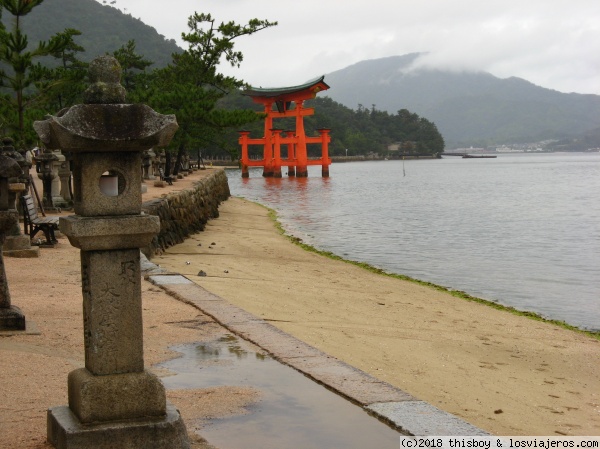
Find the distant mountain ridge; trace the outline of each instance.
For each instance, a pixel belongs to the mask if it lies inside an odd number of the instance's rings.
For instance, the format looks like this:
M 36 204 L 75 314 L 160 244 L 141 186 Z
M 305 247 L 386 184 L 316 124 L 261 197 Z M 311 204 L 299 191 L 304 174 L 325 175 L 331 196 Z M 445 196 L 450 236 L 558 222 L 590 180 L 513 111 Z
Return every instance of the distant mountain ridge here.
M 332 87 L 323 94 L 348 107 L 355 109 L 360 105 L 369 108 L 374 104 L 377 109 L 395 113 L 401 109 L 407 109 L 434 122 L 444 137 L 448 146 L 481 146 L 497 144 L 571 138 L 585 134 L 600 126 L 600 95 L 568 94 L 540 87 L 520 78 L 501 79 L 484 72 L 456 72 L 427 69 L 408 70 L 420 53 L 363 61 L 326 75 L 325 81 Z
M 171 62 L 171 54 L 183 51 L 173 39 L 169 40 L 157 32 L 154 28 L 131 16 L 109 5 L 103 5 L 94 0 L 45 0 L 42 4 L 34 8 L 32 12 L 23 18 L 24 31 L 28 38 L 30 45 L 34 45 L 41 40 L 47 40 L 50 36 L 67 28 L 74 28 L 82 32 L 81 36 L 76 36 L 75 41 L 87 50 L 78 56 L 88 62 L 101 55 L 113 52 L 132 39 L 136 41 L 136 51 L 155 63 L 151 68 L 165 66 Z M 10 27 L 12 17 L 7 11 L 3 11 L 2 20 L 6 27 Z M 182 31 L 186 31 L 187 24 L 182 21 Z
M 406 71 L 421 54 L 412 54 L 363 61 L 326 75 L 325 81 L 332 87 L 322 94 L 352 109 L 357 109 L 359 104 L 367 108 L 375 107 L 393 114 L 404 108 L 434 123 L 442 134 L 448 147 L 471 146 L 532 142 L 548 139 L 567 140 L 577 138 L 593 146 L 600 146 L 597 140 L 600 128 L 600 95 L 567 94 L 540 87 L 519 78 L 500 79 L 486 72 L 455 72 L 439 70 Z M 31 45 L 67 28 L 76 28 L 84 33 L 74 39 L 87 50 L 78 57 L 87 61 L 106 53 L 112 53 L 131 39 L 136 41 L 137 52 L 155 63 L 150 69 L 167 66 L 171 61 L 171 54 L 182 51 L 173 40 L 167 39 L 150 26 L 110 5 L 104 5 L 94 0 L 46 0 L 24 19 L 23 23 Z M 2 21 L 10 27 L 11 15 L 4 11 Z M 182 22 L 182 31 L 186 31 L 186 24 Z

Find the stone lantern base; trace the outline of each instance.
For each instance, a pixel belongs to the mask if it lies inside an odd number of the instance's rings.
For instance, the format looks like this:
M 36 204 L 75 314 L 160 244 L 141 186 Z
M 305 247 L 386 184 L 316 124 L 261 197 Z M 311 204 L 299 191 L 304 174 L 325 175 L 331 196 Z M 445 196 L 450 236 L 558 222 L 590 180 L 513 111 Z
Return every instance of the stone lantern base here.
M 140 420 L 91 424 L 83 425 L 67 406 L 62 406 L 50 408 L 47 415 L 48 440 L 56 449 L 189 449 L 190 447 L 184 423 L 178 411 L 174 406 L 167 404 L 167 412 L 165 416 Z
M 18 307 L 14 306 L 4 308 L 0 308 L 0 331 L 13 330 L 26 330 L 26 320 L 24 315 Z
M 35 258 L 39 257 L 39 246 L 31 246 L 30 235 L 18 235 L 16 236 L 7 236 L 3 248 L 3 255 L 7 257 L 24 258 Z
M 26 258 L 35 258 L 39 257 L 39 247 L 37 246 L 32 247 L 30 236 L 22 233 L 20 226 L 17 222 L 13 228 L 7 233 L 3 247 L 3 255 L 7 257 Z M 9 191 L 11 195 L 27 191 L 26 185 L 23 183 L 9 183 Z M 19 215 L 23 215 L 21 211 Z

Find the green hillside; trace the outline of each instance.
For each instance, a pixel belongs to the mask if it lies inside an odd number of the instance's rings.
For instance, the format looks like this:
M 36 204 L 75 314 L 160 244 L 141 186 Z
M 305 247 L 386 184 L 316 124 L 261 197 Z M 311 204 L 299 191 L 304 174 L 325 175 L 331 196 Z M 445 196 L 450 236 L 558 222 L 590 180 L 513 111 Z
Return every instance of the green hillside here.
M 326 75 L 326 81 L 332 88 L 319 97 L 330 97 L 334 102 L 361 113 L 379 112 L 370 116 L 371 123 L 377 119 L 390 120 L 402 110 L 408 110 L 437 127 L 448 147 L 477 146 L 532 142 L 551 139 L 559 140 L 560 149 L 591 148 L 600 146 L 597 130 L 600 126 L 600 96 L 563 93 L 537 86 L 525 80 L 517 78 L 500 79 L 484 72 L 454 72 L 438 70 L 406 71 L 419 55 L 415 54 L 363 61 Z M 74 28 L 84 33 L 74 39 L 87 50 L 77 57 L 89 62 L 98 55 L 111 53 L 131 40 L 135 40 L 137 53 L 155 63 L 149 70 L 171 64 L 171 54 L 182 51 L 173 40 L 169 40 L 141 21 L 107 4 L 102 4 L 94 0 L 46 0 L 22 21 L 31 45 L 67 28 Z M 381 145 L 400 140 L 391 132 L 383 130 L 375 134 L 366 128 L 356 129 L 357 135 L 347 132 L 332 134 L 337 140 L 332 145 L 335 152 L 364 145 L 361 139 L 379 142 L 377 152 Z M 348 129 L 347 122 L 327 124 L 335 119 L 321 114 L 332 105 L 325 102 L 317 112 L 322 118 L 316 126 Z M 2 20 L 10 27 L 10 14 L 3 14 Z M 48 65 L 57 64 L 51 57 L 43 62 Z M 186 23 L 182 23 L 182 32 L 187 31 Z M 380 111 L 388 113 L 389 117 L 381 116 Z
M 362 108 L 353 110 L 321 94 L 315 98 L 306 102 L 306 107 L 314 108 L 315 114 L 305 117 L 305 130 L 307 136 L 318 136 L 321 128 L 331 129 L 331 141 L 328 152 L 333 156 L 355 156 L 373 153 L 386 157 L 417 156 L 435 157 L 444 151 L 444 141 L 434 123 L 407 110 L 398 111 L 394 114 L 379 110 Z M 234 92 L 220 103 L 223 108 L 253 109 L 262 113 L 262 107 L 251 101 L 249 97 Z M 265 124 L 261 121 L 246 125 L 244 129 L 251 132 L 251 137 L 263 137 Z M 286 130 L 295 130 L 295 117 L 277 119 L 274 126 Z M 206 148 L 203 154 L 223 156 L 223 151 L 217 148 Z M 321 148 L 308 146 L 309 156 L 318 156 Z M 229 141 L 236 142 L 238 137 L 237 130 L 230 130 Z M 263 150 L 259 147 L 253 147 L 250 152 L 258 156 Z M 390 151 L 395 145 L 398 149 Z
M 46 0 L 23 19 L 23 26 L 31 44 L 46 39 L 50 36 L 67 28 L 74 28 L 84 33 L 75 39 L 77 43 L 86 49 L 85 53 L 80 58 L 88 62 L 100 55 L 107 53 L 111 53 L 132 39 L 136 41 L 136 48 L 138 52 L 156 64 L 151 67 L 163 67 L 171 62 L 171 54 L 181 50 L 173 39 L 168 40 L 157 32 L 154 28 L 145 24 L 140 20 L 122 12 L 112 6 L 100 4 L 94 0 Z M 10 27 L 10 17 L 9 13 L 4 13 L 2 19 L 6 26 Z M 182 31 L 186 31 L 186 23 L 182 23 Z

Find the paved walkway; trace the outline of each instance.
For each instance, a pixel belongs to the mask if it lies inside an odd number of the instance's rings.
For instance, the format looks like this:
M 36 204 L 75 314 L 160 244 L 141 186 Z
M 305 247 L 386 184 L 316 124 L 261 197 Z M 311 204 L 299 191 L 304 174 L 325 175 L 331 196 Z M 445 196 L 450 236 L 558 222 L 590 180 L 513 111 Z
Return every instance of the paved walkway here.
M 373 415 L 389 424 L 402 433 L 408 435 L 488 435 L 488 433 L 456 417 L 412 396 L 401 390 L 345 363 L 285 333 L 259 318 L 231 304 L 201 287 L 182 275 L 168 273 L 148 262 L 145 266 L 148 280 L 174 297 L 197 308 L 233 333 L 259 346 L 280 362 L 292 367 L 363 408 Z

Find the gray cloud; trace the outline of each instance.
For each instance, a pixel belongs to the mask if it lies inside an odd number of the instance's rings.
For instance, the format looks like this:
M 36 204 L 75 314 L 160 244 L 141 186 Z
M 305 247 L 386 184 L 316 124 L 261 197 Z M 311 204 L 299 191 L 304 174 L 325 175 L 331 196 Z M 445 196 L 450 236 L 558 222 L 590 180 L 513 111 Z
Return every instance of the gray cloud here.
M 600 3 L 596 0 L 485 0 L 319 0 L 169 0 L 117 0 L 116 6 L 141 19 L 167 37 L 180 41 L 181 32 L 187 31 L 187 19 L 194 11 L 210 13 L 220 22 L 232 20 L 243 23 L 254 17 L 279 22 L 278 26 L 241 39 L 235 46 L 245 54 L 241 69 L 222 68 L 254 85 L 281 86 L 297 84 L 319 75 L 340 69 L 362 60 L 416 52 L 429 52 L 419 62 L 422 66 L 467 70 L 483 70 L 500 77 L 518 76 L 541 86 L 565 92 L 600 93 Z

